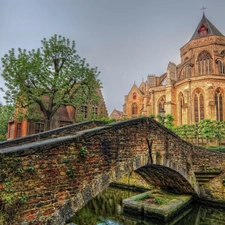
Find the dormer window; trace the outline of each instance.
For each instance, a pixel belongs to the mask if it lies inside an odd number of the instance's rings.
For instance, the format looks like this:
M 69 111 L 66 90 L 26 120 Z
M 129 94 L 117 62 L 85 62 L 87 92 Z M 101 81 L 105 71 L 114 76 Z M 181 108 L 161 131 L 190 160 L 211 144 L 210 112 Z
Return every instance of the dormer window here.
M 208 29 L 203 23 L 198 30 L 199 37 L 203 37 L 208 35 Z

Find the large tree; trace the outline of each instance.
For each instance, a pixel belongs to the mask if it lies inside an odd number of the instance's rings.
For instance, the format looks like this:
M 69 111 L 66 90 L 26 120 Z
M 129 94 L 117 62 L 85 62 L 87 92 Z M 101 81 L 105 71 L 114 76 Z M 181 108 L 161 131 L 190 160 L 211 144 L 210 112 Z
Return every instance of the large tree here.
M 60 36 L 55 35 L 48 40 L 44 38 L 41 42 L 42 43 L 42 47 L 35 50 L 27 51 L 19 48 L 17 53 L 14 49 L 9 50 L 8 54 L 4 55 L 2 62 L 3 67 L 2 76 L 5 80 L 5 84 L 8 89 L 5 96 L 6 101 L 16 103 L 17 107 L 21 109 L 17 114 L 28 119 L 34 118 L 35 114 L 35 109 L 39 108 L 40 110 L 36 110 L 37 114 L 41 110 L 45 125 L 45 130 L 49 130 L 52 118 L 57 111 L 62 106 L 66 106 L 70 105 L 77 109 L 83 104 L 97 104 L 98 100 L 97 90 L 100 86 L 100 82 L 97 78 L 99 74 L 97 68 L 90 68 L 86 60 L 81 58 L 77 53 L 75 46 L 75 41 L 70 42 L 70 40 Z

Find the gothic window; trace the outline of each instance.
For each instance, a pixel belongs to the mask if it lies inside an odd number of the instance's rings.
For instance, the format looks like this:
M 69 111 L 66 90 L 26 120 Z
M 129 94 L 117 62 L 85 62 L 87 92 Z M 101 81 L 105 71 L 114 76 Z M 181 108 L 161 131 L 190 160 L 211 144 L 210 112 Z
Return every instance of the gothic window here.
M 225 74 L 225 68 L 224 63 L 220 60 L 219 59 L 217 63 L 218 63 L 219 74 Z
M 194 102 L 194 120 L 195 122 L 199 122 L 199 121 L 204 119 L 204 101 L 203 94 L 200 89 L 198 89 L 194 92 L 193 96 Z
M 164 110 L 164 107 L 166 100 L 165 96 L 164 96 L 160 97 L 160 98 L 158 102 L 158 113 L 160 113 L 163 108 Z
M 216 108 L 216 119 L 220 121 L 224 120 L 223 119 L 223 98 L 221 90 L 218 88 L 215 92 L 215 96 L 214 96 Z
M 138 108 L 136 103 L 133 103 L 132 106 L 132 115 L 134 115 L 138 114 Z
M 136 92 L 134 92 L 133 95 L 133 100 L 137 100 L 136 99 L 137 95 L 136 97 Z
M 197 64 L 198 74 L 201 75 L 210 74 L 212 71 L 212 58 L 210 54 L 206 51 L 202 51 L 199 55 L 197 60 Z

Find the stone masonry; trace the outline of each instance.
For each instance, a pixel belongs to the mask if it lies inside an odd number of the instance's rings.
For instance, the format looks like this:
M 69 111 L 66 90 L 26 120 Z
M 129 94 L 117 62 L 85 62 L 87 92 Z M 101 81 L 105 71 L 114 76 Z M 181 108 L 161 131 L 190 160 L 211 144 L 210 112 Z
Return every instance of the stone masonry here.
M 49 137 L 31 142 L 24 141 L 20 138 L 21 145 L 17 142 L 8 141 L 1 145 L 0 152 L 0 220 L 8 222 L 1 222 L 8 225 L 12 224 L 31 225 L 51 224 L 59 225 L 63 224 L 90 200 L 106 188 L 111 183 L 132 172 L 136 171 L 150 183 L 155 183 L 162 188 L 179 193 L 191 193 L 201 198 L 215 202 L 219 201 L 225 203 L 225 198 L 223 194 L 225 190 L 223 182 L 225 178 L 225 154 L 208 151 L 199 147 L 192 146 L 154 120 L 146 117 L 142 117 L 134 119 L 105 125 L 99 123 L 99 127 L 77 131 L 73 125 L 68 127 L 68 133 L 64 127 L 61 136 L 59 130 L 57 135 L 48 135 L 42 132 L 39 137 Z M 208 177 L 204 183 L 200 183 L 204 177 Z M 89 124 L 93 127 L 93 122 Z

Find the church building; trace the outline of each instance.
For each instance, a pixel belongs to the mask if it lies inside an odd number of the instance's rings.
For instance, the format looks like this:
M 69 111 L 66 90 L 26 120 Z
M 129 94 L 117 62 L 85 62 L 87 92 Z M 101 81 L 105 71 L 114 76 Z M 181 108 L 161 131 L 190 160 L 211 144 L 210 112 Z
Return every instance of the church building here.
M 135 83 L 129 92 L 125 97 L 125 102 L 123 106 L 123 115 L 128 118 L 136 117 L 141 115 L 146 116 L 159 114 L 162 109 L 167 114 L 172 114 L 175 119 L 174 124 L 178 126 L 185 124 L 193 124 L 203 119 L 220 120 L 225 120 L 225 61 L 225 37 L 206 17 L 203 12 L 203 16 L 189 42 L 180 49 L 181 62 L 178 66 L 175 63 L 169 62 L 166 73 L 158 77 L 154 75 L 148 75 L 146 82 L 142 81 L 138 87 Z

